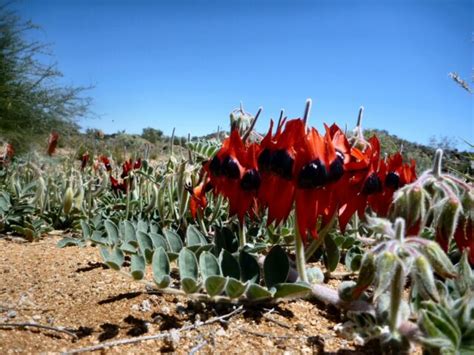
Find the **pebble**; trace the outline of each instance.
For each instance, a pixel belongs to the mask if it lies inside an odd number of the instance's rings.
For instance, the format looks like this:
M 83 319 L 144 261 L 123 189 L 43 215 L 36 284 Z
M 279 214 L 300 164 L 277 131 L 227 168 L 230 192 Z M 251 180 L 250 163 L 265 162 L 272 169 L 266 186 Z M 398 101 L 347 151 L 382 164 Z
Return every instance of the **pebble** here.
M 151 304 L 149 300 L 144 300 L 141 305 L 140 310 L 143 312 L 147 312 L 151 311 L 152 307 L 151 308 Z
M 15 318 L 17 316 L 17 312 L 14 310 L 9 310 L 7 313 L 7 317 L 10 318 Z
M 216 332 L 216 335 L 219 336 L 226 336 L 227 333 L 226 332 L 223 328 L 219 328 Z
M 32 318 L 34 321 L 38 321 L 41 320 L 41 315 L 33 315 Z
M 304 326 L 302 323 L 297 323 L 296 326 L 296 330 L 299 331 L 303 331 L 305 327 Z

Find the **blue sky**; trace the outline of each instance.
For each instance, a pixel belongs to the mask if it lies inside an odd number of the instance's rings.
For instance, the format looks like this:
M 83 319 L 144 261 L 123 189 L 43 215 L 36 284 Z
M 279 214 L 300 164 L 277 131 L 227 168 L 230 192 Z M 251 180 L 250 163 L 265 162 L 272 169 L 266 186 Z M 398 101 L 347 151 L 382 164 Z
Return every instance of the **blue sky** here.
M 318 128 L 324 122 L 353 127 L 360 104 L 365 106 L 364 126 L 383 129 L 410 140 L 426 144 L 431 136 L 447 135 L 474 142 L 473 97 L 454 83 L 447 75 L 453 70 L 464 78 L 471 81 L 473 62 L 473 2 L 459 0 L 363 1 L 245 1 L 215 1 L 51 0 L 19 0 L 14 6 L 23 18 L 30 19 L 43 28 L 35 37 L 51 44 L 65 84 L 96 85 L 89 93 L 94 100 L 93 110 L 100 118 L 81 121 L 82 127 L 96 127 L 110 133 L 120 130 L 136 133 L 149 126 L 162 129 L 168 135 L 175 126 L 177 135 L 199 135 L 214 132 L 218 125 L 228 128 L 229 112 L 243 102 L 246 109 L 253 113 L 262 105 L 264 110 L 257 129 L 266 131 L 270 117 L 278 117 L 280 108 L 284 108 L 290 118 L 302 115 L 306 98 L 313 98 L 313 109 L 310 122 Z

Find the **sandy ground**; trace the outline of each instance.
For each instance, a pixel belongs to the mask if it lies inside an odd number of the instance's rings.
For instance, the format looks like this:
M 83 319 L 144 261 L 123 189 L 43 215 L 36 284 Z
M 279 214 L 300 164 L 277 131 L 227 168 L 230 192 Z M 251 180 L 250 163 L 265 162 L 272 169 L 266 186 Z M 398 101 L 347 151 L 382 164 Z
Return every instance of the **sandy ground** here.
M 156 352 L 203 353 L 301 353 L 379 354 L 381 350 L 375 345 L 359 347 L 352 342 L 337 336 L 334 326 L 341 321 L 338 317 L 338 312 L 321 304 L 303 300 L 283 302 L 279 304 L 246 308 L 226 320 L 213 322 L 207 325 L 201 323 L 232 312 L 235 306 L 197 302 L 180 296 L 149 294 L 144 285 L 103 266 L 97 249 L 92 247 L 57 249 L 56 244 L 60 237 L 49 236 L 36 243 L 21 243 L 0 237 L 0 324 L 33 323 L 68 330 L 64 332 L 34 327 L 0 327 L 0 353 L 65 352 L 114 341 L 158 334 L 163 334 L 161 339 L 144 341 L 133 344 L 124 344 L 103 349 L 102 353 L 143 353 Z M 198 325 L 195 329 L 179 329 L 193 325 Z

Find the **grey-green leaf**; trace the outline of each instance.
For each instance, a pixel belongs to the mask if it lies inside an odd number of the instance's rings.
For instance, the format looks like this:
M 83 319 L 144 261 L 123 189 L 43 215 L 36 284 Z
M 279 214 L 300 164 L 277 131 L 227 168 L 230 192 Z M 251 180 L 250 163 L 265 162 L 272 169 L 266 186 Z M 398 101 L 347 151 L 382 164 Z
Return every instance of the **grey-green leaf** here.
M 181 279 L 181 287 L 187 294 L 191 294 L 197 292 L 199 289 L 199 283 L 193 278 L 185 277 Z
M 222 272 L 223 275 L 226 276 L 237 279 L 240 279 L 240 268 L 239 263 L 233 255 L 226 250 L 222 249 L 219 256 L 219 260 Z
M 199 266 L 204 279 L 206 279 L 211 276 L 220 275 L 221 273 L 219 263 L 216 257 L 212 254 L 209 252 L 205 251 L 204 250 L 199 257 Z
M 203 245 L 208 244 L 207 240 L 206 239 L 198 229 L 193 225 L 189 225 L 186 231 L 186 245 L 189 246 L 199 246 Z
M 197 281 L 198 277 L 198 264 L 197 259 L 195 255 L 192 251 L 185 247 L 180 251 L 178 259 L 179 269 L 181 278 L 189 278 Z
M 241 273 L 241 278 L 244 282 L 249 281 L 252 283 L 258 283 L 260 278 L 260 268 L 257 261 L 253 256 L 246 252 L 242 250 L 239 255 L 239 261 Z
M 205 279 L 205 283 L 204 283 L 207 293 L 211 296 L 215 296 L 221 294 L 224 290 L 226 286 L 226 282 L 227 280 L 225 277 L 217 275 L 213 275 L 215 276 L 210 276 Z
M 253 283 L 251 283 L 248 288 L 246 292 L 246 295 L 249 300 L 256 301 L 261 301 L 269 299 L 271 299 L 273 295 L 269 290 L 257 284 Z
M 331 235 L 327 235 L 324 242 L 325 243 L 325 247 L 327 259 L 327 266 L 330 271 L 334 271 L 336 268 L 340 258 L 340 252 L 338 247 L 334 241 L 333 237 Z
M 117 227 L 115 223 L 110 220 L 105 220 L 104 224 L 108 238 L 109 244 L 112 245 L 118 244 L 119 240 L 119 232 Z
M 287 280 L 290 269 L 290 266 L 288 258 L 285 252 L 281 246 L 275 244 L 272 248 L 266 257 L 264 261 L 264 277 L 266 286 L 269 288 L 273 287 L 276 284 L 283 283 Z
M 154 251 L 152 262 L 152 267 L 154 280 L 158 287 L 163 288 L 167 287 L 170 283 L 171 280 L 169 276 L 170 272 L 170 262 L 168 258 L 167 254 L 164 249 L 161 247 Z
M 142 254 L 144 256 L 147 263 L 151 263 L 152 262 L 153 250 L 153 246 L 152 242 L 147 233 L 144 232 L 140 230 L 136 231 L 136 235 L 139 247 Z
M 133 279 L 138 280 L 139 280 L 143 279 L 145 270 L 145 260 L 143 256 L 138 254 L 133 254 L 131 257 L 131 266 L 130 268 Z
M 226 294 L 231 298 L 238 298 L 246 291 L 248 284 L 249 283 L 243 283 L 239 280 L 231 277 L 229 277 L 227 281 L 226 288 Z
M 183 248 L 183 244 L 180 236 L 175 232 L 171 230 L 163 230 L 163 232 L 170 247 L 170 251 L 174 252 L 175 253 L 179 253 L 182 248 Z

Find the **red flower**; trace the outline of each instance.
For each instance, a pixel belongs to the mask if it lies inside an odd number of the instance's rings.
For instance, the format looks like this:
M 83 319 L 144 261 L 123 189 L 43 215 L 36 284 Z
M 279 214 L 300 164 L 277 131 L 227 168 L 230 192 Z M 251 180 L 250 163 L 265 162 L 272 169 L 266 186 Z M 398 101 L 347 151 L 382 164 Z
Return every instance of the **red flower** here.
M 380 162 L 379 176 L 381 177 L 382 191 L 379 193 L 373 194 L 368 197 L 368 203 L 372 210 L 377 213 L 377 215 L 384 217 L 388 215 L 389 209 L 392 203 L 394 192 L 401 187 L 416 180 L 416 166 L 414 160 L 412 160 L 410 165 L 406 164 L 403 164 L 403 159 L 400 153 L 397 153 L 392 156 L 389 156 L 386 161 L 384 160 Z
M 347 182 L 340 193 L 341 205 L 339 220 L 340 229 L 344 231 L 349 220 L 355 212 L 358 212 L 360 218 L 364 218 L 364 214 L 367 204 L 369 196 L 383 191 L 381 175 L 379 171 L 380 145 L 377 138 L 374 136 L 368 140 L 369 144 L 363 152 L 356 148 L 351 148 L 351 161 L 345 167 L 348 172 L 346 176 Z
M 192 217 L 196 220 L 198 209 L 202 211 L 207 207 L 208 202 L 206 197 L 206 193 L 212 189 L 212 186 L 208 177 L 206 180 L 197 185 L 194 189 L 190 188 L 187 190 L 191 193 L 190 205 L 190 209 Z
M 139 158 L 133 163 L 132 164 L 132 159 L 128 159 L 130 160 L 124 162 L 122 166 L 122 171 L 121 178 L 126 178 L 132 170 L 137 169 L 139 169 L 141 166 L 141 159 Z
M 82 172 L 85 168 L 89 160 L 89 154 L 90 153 L 86 152 L 82 155 L 81 160 L 81 170 Z
M 317 230 L 316 228 L 319 217 L 323 217 L 323 223 L 327 223 L 337 210 L 338 202 L 333 195 L 333 188 L 344 175 L 344 164 L 345 156 L 348 146 L 345 148 L 346 142 L 337 126 L 333 126 L 331 135 L 331 129 L 327 127 L 325 136 L 321 136 L 317 130 L 313 128 L 306 133 L 302 135 L 298 143 L 297 157 L 295 165 L 296 169 L 295 181 L 296 189 L 295 199 L 296 203 L 296 213 L 299 231 L 304 240 L 308 232 L 313 238 L 317 238 Z M 334 140 L 338 145 L 344 151 L 336 150 L 334 145 Z
M 102 154 L 99 158 L 99 160 L 103 163 L 105 167 L 107 172 L 111 172 L 112 171 L 112 167 L 111 167 L 109 158 L 103 155 Z
M 57 132 L 53 131 L 50 134 L 48 141 L 48 148 L 47 152 L 49 156 L 51 156 L 53 155 L 56 149 L 59 137 L 59 135 Z
M 121 191 L 124 193 L 126 193 L 128 188 L 126 183 L 123 181 L 120 182 L 111 175 L 110 175 L 109 179 L 110 178 L 112 190 L 116 192 Z
M 293 205 L 295 189 L 293 178 L 294 178 L 296 152 L 295 145 L 304 133 L 304 122 L 300 119 L 294 119 L 287 122 L 284 130 L 282 133 L 282 127 L 286 120 L 280 121 L 274 135 L 272 135 L 273 122 L 271 122 L 269 131 L 260 144 L 260 152 L 258 158 L 258 168 L 262 178 L 262 182 L 258 194 L 259 201 L 262 203 L 263 207 L 268 207 L 268 224 L 275 222 L 277 225 L 288 217 Z
M 238 130 L 232 130 L 230 137 L 224 140 L 222 147 L 208 165 L 210 181 L 216 192 L 227 198 L 229 202 L 229 211 L 231 215 L 237 215 L 242 224 L 246 212 L 252 210 L 256 203 L 256 196 L 261 180 L 257 165 L 257 156 L 259 148 L 258 144 L 244 145 L 240 136 Z
M 459 219 L 457 227 L 454 234 L 454 238 L 457 245 L 460 251 L 463 252 L 465 248 L 469 248 L 468 258 L 471 265 L 474 265 L 474 235 L 473 222 L 472 218 L 466 218 L 463 214 Z

